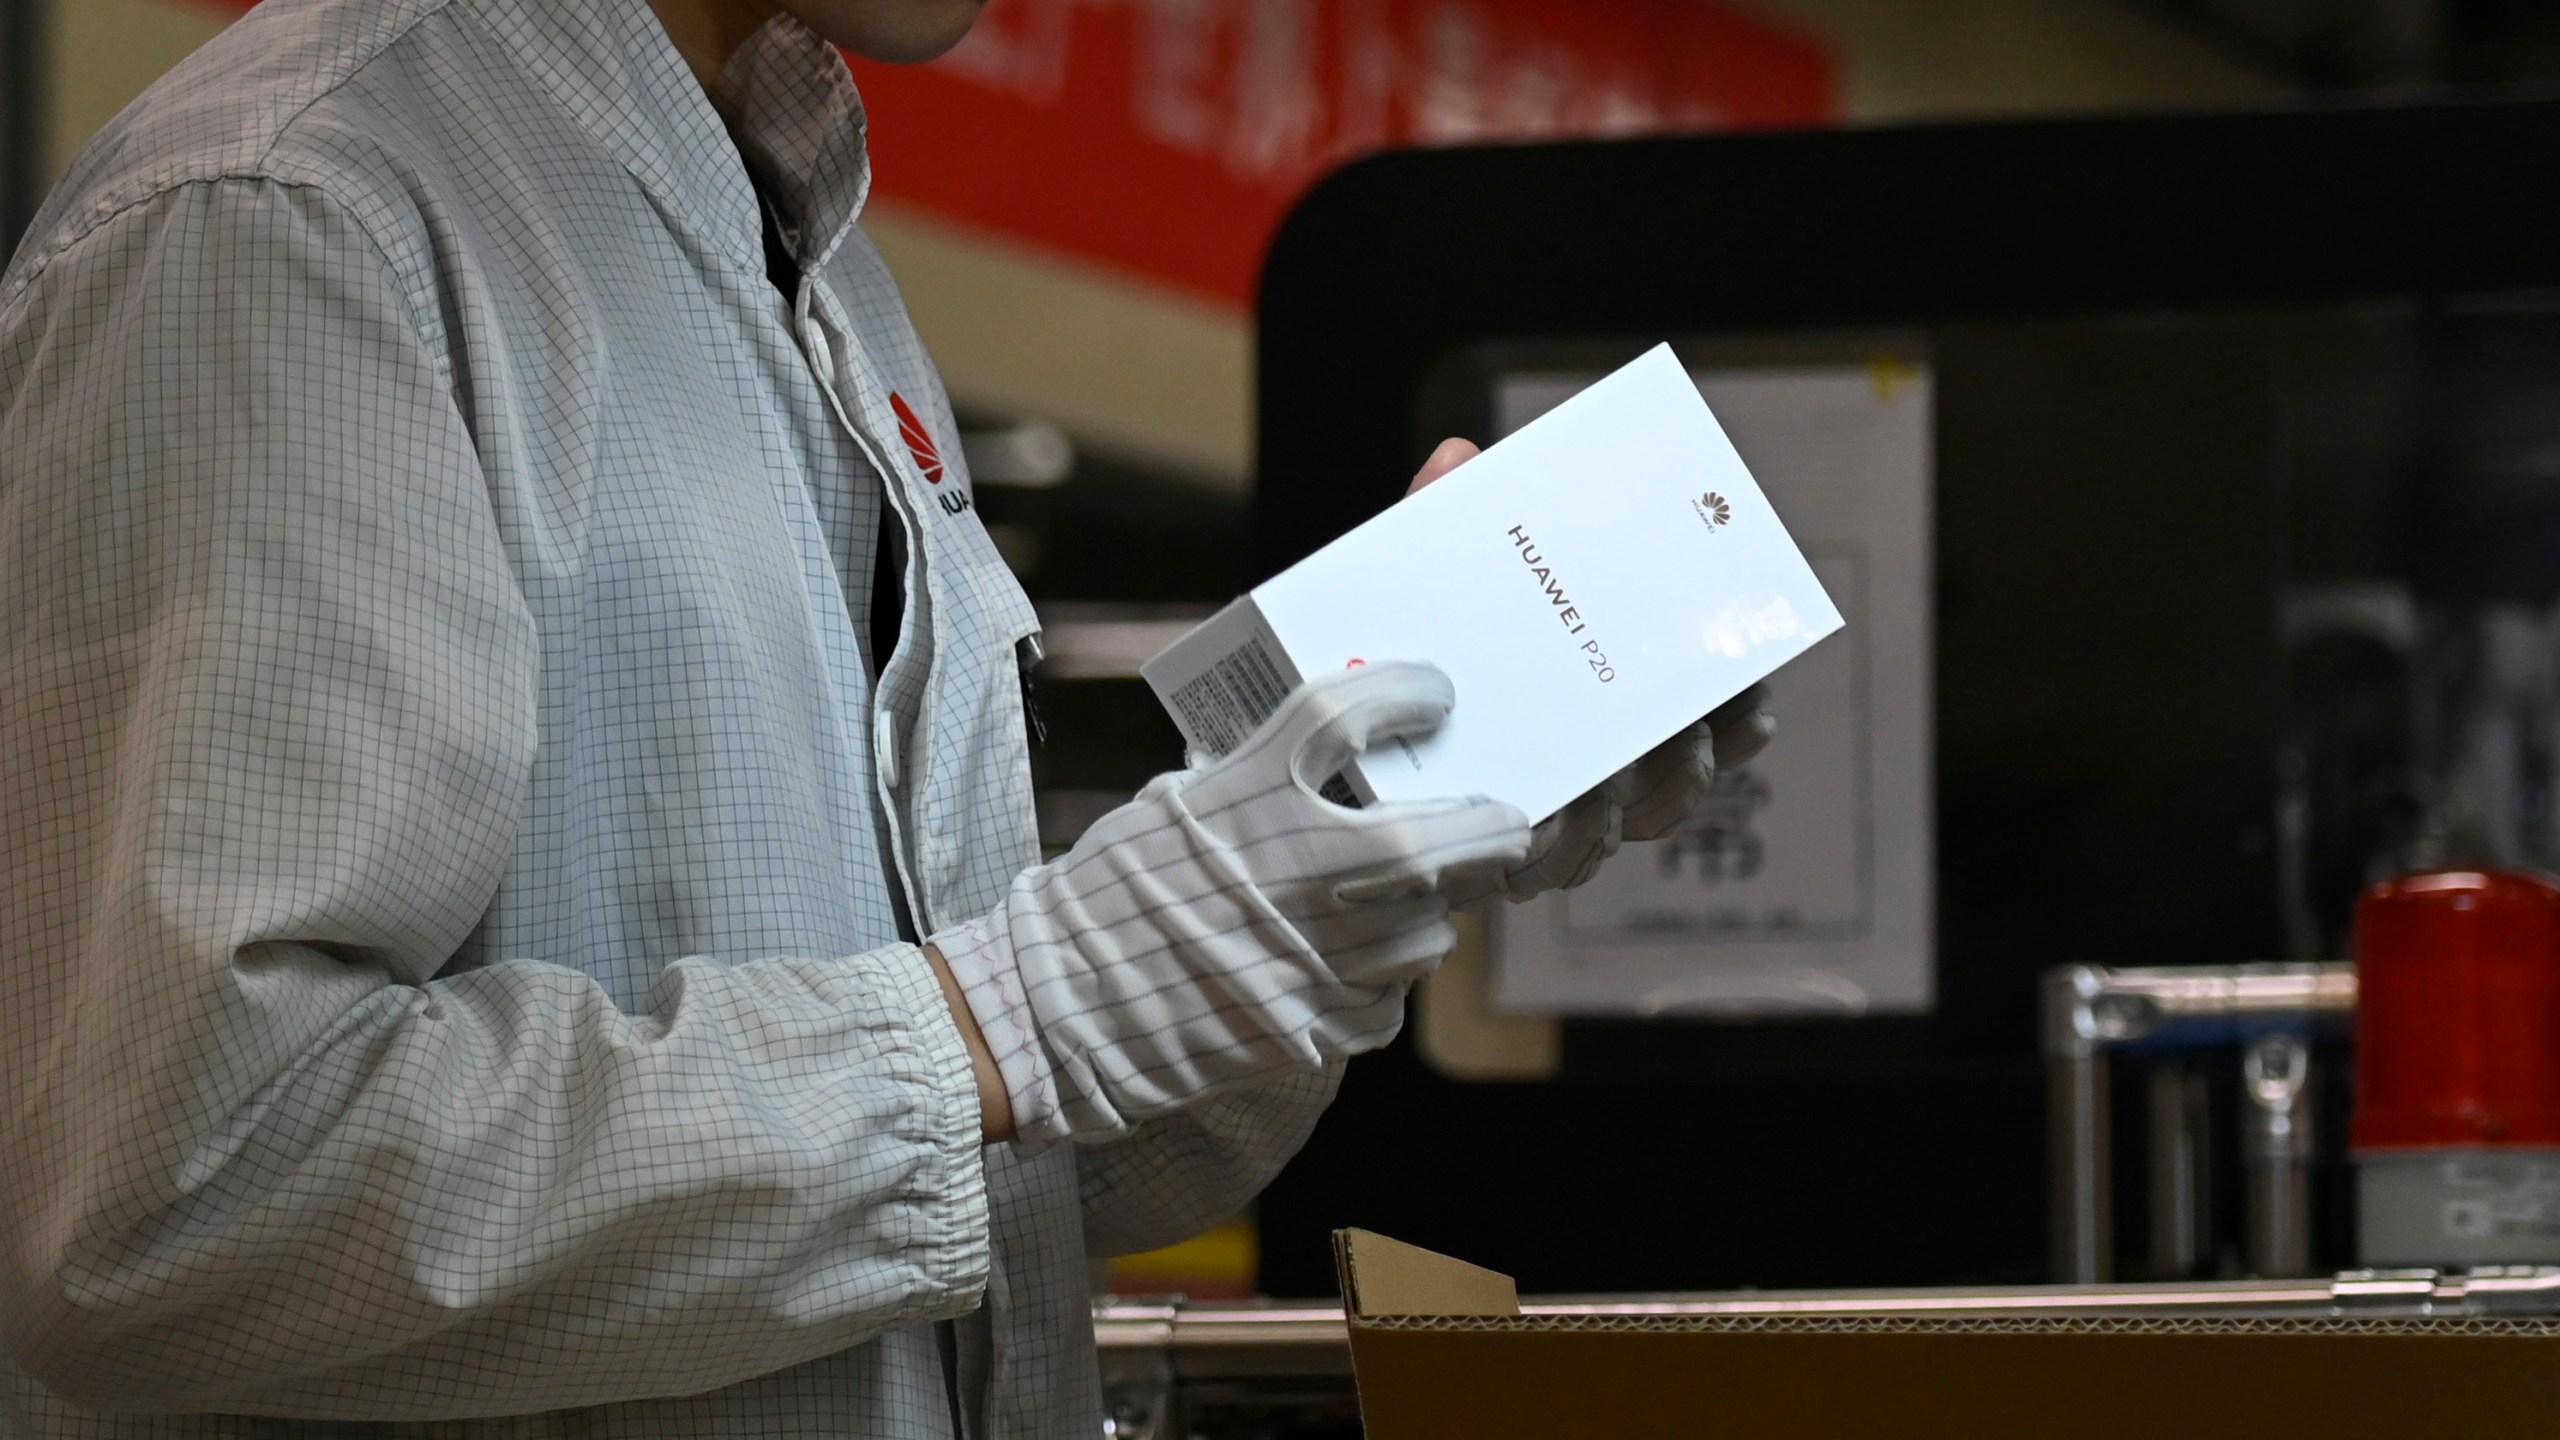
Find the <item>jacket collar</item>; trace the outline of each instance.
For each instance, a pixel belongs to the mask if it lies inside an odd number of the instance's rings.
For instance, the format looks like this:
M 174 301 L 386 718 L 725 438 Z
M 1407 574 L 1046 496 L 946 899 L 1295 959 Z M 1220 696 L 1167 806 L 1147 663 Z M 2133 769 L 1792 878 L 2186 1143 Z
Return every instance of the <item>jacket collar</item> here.
M 764 26 L 739 49 L 713 87 L 713 100 L 725 116 L 749 167 L 781 207 L 799 262 L 812 272 L 827 264 L 851 230 L 867 200 L 870 181 L 864 107 L 841 54 L 792 17 L 783 14 Z
M 763 271 L 762 227 L 756 190 L 741 162 L 742 153 L 789 212 L 803 265 L 814 269 L 831 257 L 858 216 L 868 190 L 864 110 L 841 56 L 793 18 L 776 17 L 740 48 L 716 84 L 722 104 L 706 94 L 644 0 L 467 0 L 593 137 L 611 151 L 676 221 L 751 273 Z

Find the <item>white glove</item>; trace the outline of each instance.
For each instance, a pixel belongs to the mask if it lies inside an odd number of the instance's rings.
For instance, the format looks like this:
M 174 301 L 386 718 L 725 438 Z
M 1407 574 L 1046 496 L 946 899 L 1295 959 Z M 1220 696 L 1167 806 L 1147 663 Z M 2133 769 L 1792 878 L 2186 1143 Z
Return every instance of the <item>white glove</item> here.
M 1624 841 L 1649 841 L 1674 832 L 1697 811 L 1718 772 L 1732 770 L 1759 753 L 1774 735 L 1776 721 L 1767 709 L 1767 687 L 1755 684 L 1696 724 L 1684 730 L 1535 827 L 1526 860 L 1500 877 L 1499 884 L 1450 896 L 1456 903 L 1468 903 L 1499 891 L 1515 902 L 1587 882 Z
M 1401 1028 L 1405 987 L 1443 960 L 1455 938 L 1442 888 L 1486 889 L 1527 854 L 1530 828 L 1516 807 L 1481 798 L 1343 808 L 1315 792 L 1370 745 L 1435 731 L 1454 702 L 1449 679 L 1431 665 L 1382 662 L 1315 681 L 1294 692 L 1263 725 L 1225 757 L 1153 780 L 1128 804 L 1098 820 L 1067 854 L 1017 877 L 1000 911 L 933 937 L 990 1045 L 1025 1139 L 1106 1138 L 1233 1085 L 1380 1047 Z

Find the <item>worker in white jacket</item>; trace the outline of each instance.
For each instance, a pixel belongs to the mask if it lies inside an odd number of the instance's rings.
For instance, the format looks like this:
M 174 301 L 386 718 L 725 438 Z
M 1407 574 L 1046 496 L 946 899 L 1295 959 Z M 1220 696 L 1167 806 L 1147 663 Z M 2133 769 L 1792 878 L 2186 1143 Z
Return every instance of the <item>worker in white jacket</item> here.
M 1089 1437 L 1099 1424 L 1085 1257 L 1169 1242 L 1241 1206 L 1304 1138 L 1346 1058 L 1395 1034 L 1405 986 L 1446 952 L 1452 903 L 1576 881 L 1625 834 L 1657 833 L 1695 805 L 1712 762 L 1704 726 L 1538 829 L 1491 801 L 1342 809 L 1312 792 L 1359 745 L 1433 727 L 1453 699 L 1428 667 L 1384 664 L 1301 691 L 1240 750 L 1159 780 L 1057 862 L 1037 863 L 1018 679 L 1037 621 L 976 518 L 945 398 L 858 219 L 868 183 L 862 108 L 832 41 L 896 61 L 937 54 L 968 28 L 975 0 L 269 0 L 131 107 L 82 155 L 0 279 L 0 1339 L 0 1429 L 17 1436 L 263 1435 L 274 1420 L 468 1423 L 446 1434 Z M 1722 729 L 1729 755 L 1766 737 L 1756 710 Z

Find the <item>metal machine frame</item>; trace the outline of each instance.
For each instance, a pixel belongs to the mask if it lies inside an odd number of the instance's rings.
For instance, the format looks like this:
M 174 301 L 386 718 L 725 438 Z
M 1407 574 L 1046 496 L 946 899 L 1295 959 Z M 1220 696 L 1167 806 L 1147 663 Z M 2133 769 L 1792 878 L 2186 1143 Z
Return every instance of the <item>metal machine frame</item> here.
M 2309 1043 L 2314 1027 L 2335 1026 L 2352 1015 L 2357 994 L 2354 967 L 2338 961 L 2118 969 L 2086 964 L 2059 967 L 2046 975 L 2044 1037 L 2048 1066 L 2055 1278 L 2068 1283 L 2093 1284 L 2113 1279 L 2112 1057 L 2128 1049 L 2174 1037 L 2222 1040 L 2248 1046 L 2242 1062 L 2250 1071 L 2239 1091 L 2250 1118 L 2250 1172 L 2246 1178 L 2250 1259 L 2261 1275 L 2299 1274 L 2309 1269 L 2308 1221 L 2313 1065 Z M 2156 1153 L 2193 1144 L 2179 1116 L 2163 1107 L 2152 1118 Z M 2155 1193 L 2170 1176 L 2153 1176 Z

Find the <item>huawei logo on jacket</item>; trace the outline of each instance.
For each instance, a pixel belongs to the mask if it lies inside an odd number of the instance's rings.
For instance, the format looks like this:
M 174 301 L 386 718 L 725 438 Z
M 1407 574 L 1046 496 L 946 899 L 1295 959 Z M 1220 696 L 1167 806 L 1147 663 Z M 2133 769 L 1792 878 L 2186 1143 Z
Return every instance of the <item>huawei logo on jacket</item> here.
M 892 391 L 888 400 L 898 422 L 901 438 L 919 470 L 931 486 L 940 487 L 945 479 L 946 467 L 929 427 L 900 394 Z M 935 493 L 936 503 L 947 513 L 958 514 L 970 508 L 971 503 L 966 491 L 956 488 Z
M 929 483 L 939 486 L 944 478 L 944 466 L 929 429 L 901 395 L 892 391 L 889 401 L 899 423 L 901 437 L 919 468 Z

